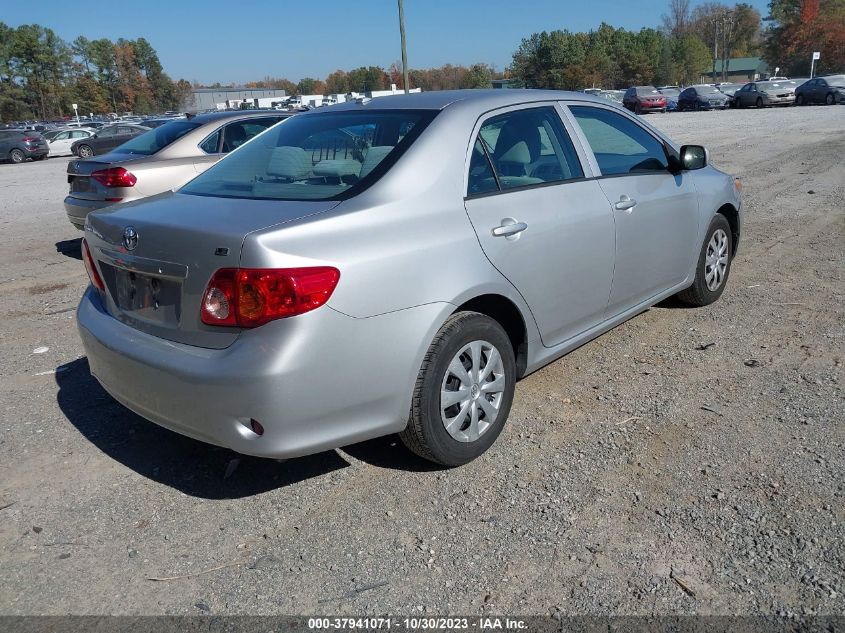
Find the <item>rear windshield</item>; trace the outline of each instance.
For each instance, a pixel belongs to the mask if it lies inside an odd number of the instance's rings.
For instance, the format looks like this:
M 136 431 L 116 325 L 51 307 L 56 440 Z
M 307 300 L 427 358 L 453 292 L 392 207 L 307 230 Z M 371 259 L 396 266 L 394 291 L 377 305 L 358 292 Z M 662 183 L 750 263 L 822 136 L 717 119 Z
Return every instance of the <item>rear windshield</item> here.
M 841 86 L 845 86 L 845 75 L 835 75 L 831 76 L 823 77 L 829 85 Z
M 187 194 L 221 197 L 286 200 L 334 200 L 347 198 L 358 193 L 380 178 L 435 117 L 436 111 L 373 110 L 348 112 L 324 113 L 296 116 L 258 136 L 187 184 L 180 191 Z
M 174 121 L 150 130 L 126 142 L 114 149 L 112 153 L 120 153 L 144 155 L 150 155 L 154 154 L 202 124 L 189 121 Z
M 675 97 L 679 96 L 680 92 L 679 90 L 670 88 L 666 88 L 659 91 L 665 96 Z

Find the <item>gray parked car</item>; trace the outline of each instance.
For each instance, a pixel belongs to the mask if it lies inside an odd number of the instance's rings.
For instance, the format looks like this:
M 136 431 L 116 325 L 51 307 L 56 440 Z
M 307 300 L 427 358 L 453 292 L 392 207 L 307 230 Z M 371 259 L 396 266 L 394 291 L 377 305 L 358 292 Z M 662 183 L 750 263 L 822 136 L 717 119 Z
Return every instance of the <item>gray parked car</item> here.
M 752 106 L 759 108 L 778 105 L 790 106 L 795 102 L 795 91 L 799 84 L 790 80 L 783 81 L 761 81 L 748 83 L 734 93 L 735 107 L 740 108 Z
M 47 142 L 38 132 L 14 129 L 0 130 L 0 160 L 7 160 L 16 164 L 24 163 L 29 158 L 35 161 L 42 160 L 49 154 L 49 148 Z
M 831 75 L 829 76 L 817 77 L 806 81 L 799 86 L 796 90 L 796 105 L 802 105 L 816 103 L 823 103 L 828 105 L 832 105 L 845 102 L 845 75 Z
M 67 170 L 70 191 L 64 202 L 66 212 L 71 223 L 81 230 L 88 212 L 111 205 L 139 199 L 177 188 L 259 133 L 291 115 L 283 112 L 226 112 L 202 115 L 189 119 L 175 119 L 130 140 L 104 155 L 69 162 Z
M 475 90 L 404 95 L 339 105 L 295 116 L 232 153 L 176 192 L 103 210 L 88 216 L 82 253 L 92 281 L 77 310 L 78 325 L 92 373 L 116 399 L 147 419 L 183 434 L 247 454 L 280 458 L 299 456 L 397 432 L 413 451 L 440 464 L 459 465 L 479 456 L 497 439 L 508 417 L 517 380 L 672 295 L 698 307 L 715 301 L 724 290 L 741 231 L 741 200 L 735 179 L 711 166 L 702 146 L 678 147 L 654 128 L 606 100 L 579 93 L 532 90 Z

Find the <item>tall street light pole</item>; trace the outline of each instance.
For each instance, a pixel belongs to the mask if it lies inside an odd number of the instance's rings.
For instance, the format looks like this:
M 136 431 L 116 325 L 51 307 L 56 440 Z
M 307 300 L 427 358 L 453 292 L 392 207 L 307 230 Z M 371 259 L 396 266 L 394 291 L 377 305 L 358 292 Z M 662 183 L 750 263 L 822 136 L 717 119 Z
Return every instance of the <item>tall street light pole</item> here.
M 409 84 L 407 60 L 405 27 L 404 12 L 404 4 L 403 0 L 398 0 L 399 19 L 401 43 L 401 51 L 404 93 L 409 93 Z

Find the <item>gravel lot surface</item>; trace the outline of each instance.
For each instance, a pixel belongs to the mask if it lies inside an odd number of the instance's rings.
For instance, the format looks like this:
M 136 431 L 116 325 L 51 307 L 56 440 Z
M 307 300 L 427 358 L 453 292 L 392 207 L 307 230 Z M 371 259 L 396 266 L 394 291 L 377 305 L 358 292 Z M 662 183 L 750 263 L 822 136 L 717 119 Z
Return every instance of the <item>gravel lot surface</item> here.
M 845 402 L 842 389 L 845 330 L 845 166 L 845 107 L 812 107 L 648 116 L 678 141 L 708 144 L 713 164 L 743 178 L 746 227 L 727 289 L 719 303 L 704 309 L 683 309 L 670 303 L 648 311 L 519 383 L 509 424 L 489 454 L 462 469 L 439 471 L 410 455 L 394 436 L 284 463 L 245 457 L 176 435 L 145 421 L 115 403 L 90 377 L 72 312 L 87 282 L 79 254 L 79 234 L 63 215 L 66 158 L 0 168 L 0 347 L 2 353 L 0 409 L 0 614 L 481 613 L 558 614 L 845 614 Z

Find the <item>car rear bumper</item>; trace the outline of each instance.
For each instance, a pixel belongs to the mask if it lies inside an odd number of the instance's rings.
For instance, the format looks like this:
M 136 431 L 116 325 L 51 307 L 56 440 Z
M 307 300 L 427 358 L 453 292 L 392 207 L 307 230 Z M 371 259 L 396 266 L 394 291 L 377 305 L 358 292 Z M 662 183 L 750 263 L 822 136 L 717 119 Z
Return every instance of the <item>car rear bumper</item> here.
M 78 198 L 68 195 L 64 201 L 64 206 L 69 220 L 77 229 L 84 230 L 85 219 L 89 213 L 117 203 L 104 200 L 90 200 Z
M 364 319 L 351 318 L 327 307 L 244 332 L 226 349 L 201 348 L 164 340 L 131 328 L 106 313 L 97 290 L 89 286 L 77 310 L 78 327 L 93 375 L 116 400 L 141 416 L 178 433 L 245 454 L 278 458 L 289 458 L 330 449 L 401 430 L 407 421 L 413 387 L 425 352 L 438 326 L 454 308 L 449 303 L 430 304 Z M 258 420 L 265 430 L 261 437 L 250 429 L 250 419 Z

